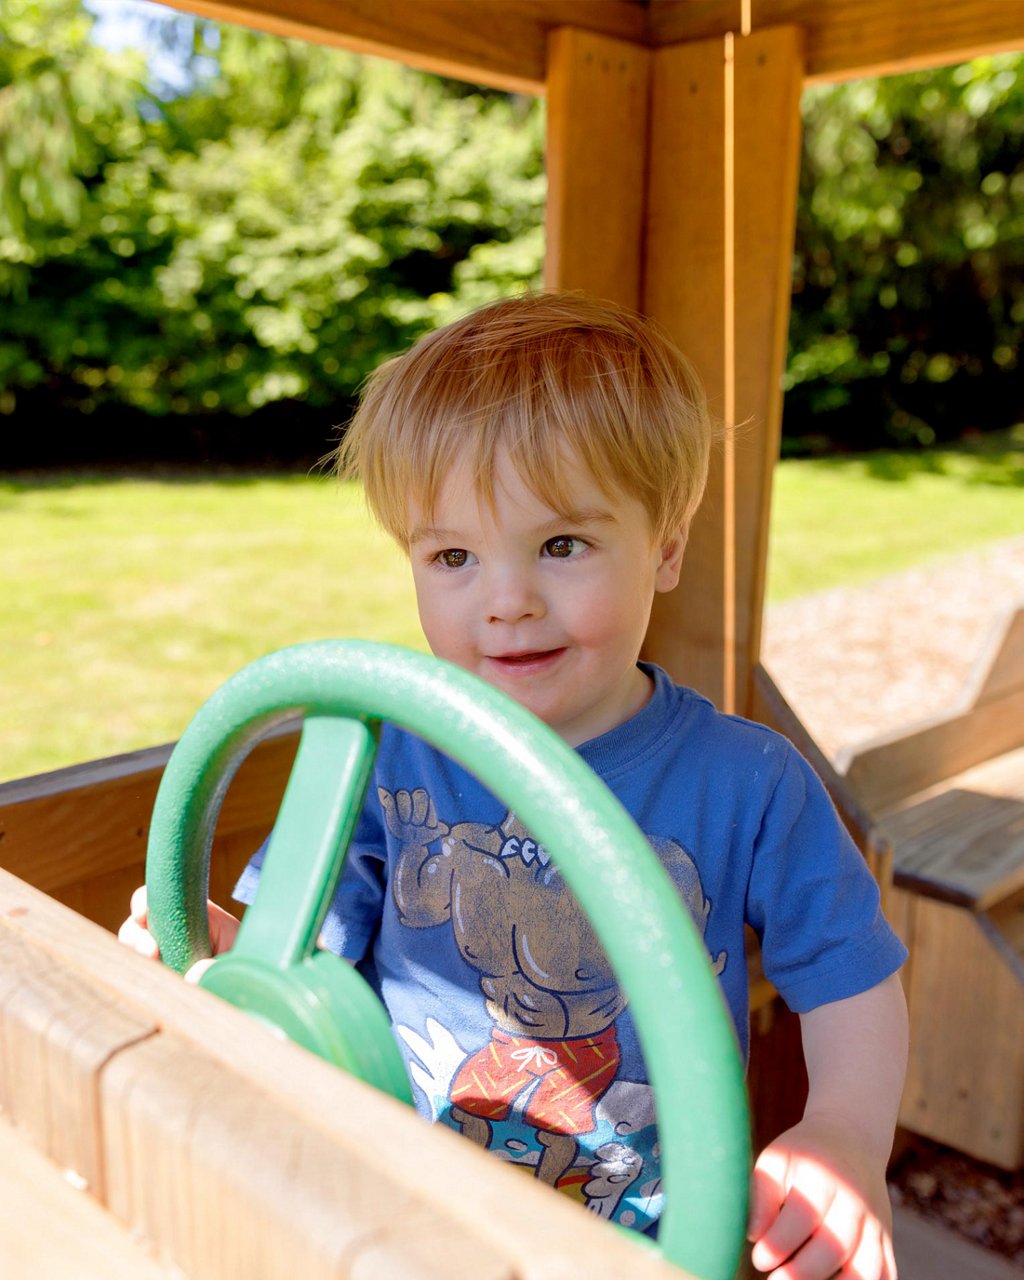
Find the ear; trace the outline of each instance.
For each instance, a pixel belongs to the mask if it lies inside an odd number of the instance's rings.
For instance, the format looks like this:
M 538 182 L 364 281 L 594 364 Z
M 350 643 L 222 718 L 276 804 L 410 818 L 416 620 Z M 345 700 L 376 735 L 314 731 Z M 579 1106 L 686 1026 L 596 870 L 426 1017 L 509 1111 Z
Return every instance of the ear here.
M 660 562 L 656 568 L 655 587 L 656 592 L 669 592 L 678 584 L 683 556 L 687 541 L 689 529 L 687 524 L 660 547 Z

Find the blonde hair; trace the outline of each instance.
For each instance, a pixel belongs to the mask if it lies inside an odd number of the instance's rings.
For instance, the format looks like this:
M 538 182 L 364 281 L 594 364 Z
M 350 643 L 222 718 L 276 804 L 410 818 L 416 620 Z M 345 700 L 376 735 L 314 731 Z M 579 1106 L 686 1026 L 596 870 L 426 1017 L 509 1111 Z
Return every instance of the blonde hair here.
M 643 504 L 658 542 L 687 526 L 703 494 L 714 431 L 698 379 L 681 353 L 650 321 L 624 309 L 576 293 L 543 292 L 491 303 L 420 339 L 408 352 L 384 363 L 369 377 L 359 406 L 333 458 L 341 478 L 361 478 L 372 513 L 400 544 L 408 549 L 410 504 L 430 515 L 453 468 L 468 465 L 476 492 L 494 507 L 494 458 L 503 451 L 531 491 L 557 514 L 568 515 L 572 507 L 565 479 L 566 462 L 584 466 L 607 496 L 625 492 Z

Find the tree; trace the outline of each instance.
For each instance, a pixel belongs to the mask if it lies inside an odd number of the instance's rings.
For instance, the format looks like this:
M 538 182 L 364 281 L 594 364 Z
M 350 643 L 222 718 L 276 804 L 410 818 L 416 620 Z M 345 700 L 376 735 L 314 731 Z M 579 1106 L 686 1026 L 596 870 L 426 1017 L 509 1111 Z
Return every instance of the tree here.
M 50 44 L 66 50 L 62 112 L 67 121 L 90 121 L 88 147 L 63 151 L 64 187 L 75 198 L 29 210 L 17 243 L 25 271 L 13 275 L 15 253 L 0 246 L 8 273 L 0 285 L 13 300 L 0 331 L 0 384 L 8 392 L 43 383 L 51 400 L 85 410 L 121 403 L 155 414 L 247 413 L 273 402 L 298 400 L 325 408 L 349 397 L 378 361 L 461 309 L 537 278 L 542 255 L 541 224 L 544 194 L 541 114 L 536 103 L 450 83 L 391 63 L 195 22 L 191 91 L 163 102 L 144 89 L 135 66 L 115 63 L 88 43 L 84 15 L 68 0 L 21 0 L 22 21 L 40 23 Z M 94 98 L 96 76 L 118 82 L 105 101 L 110 119 L 85 103 L 83 84 Z M 23 87 L 32 79 L 14 67 L 11 82 L 27 101 L 40 102 Z
M 1017 54 L 982 58 L 956 67 L 809 90 L 804 100 L 805 138 L 799 201 L 785 423 L 787 435 L 814 433 L 859 447 L 893 441 L 926 444 L 960 435 L 968 427 L 1000 427 L 1019 418 L 1024 389 L 1020 359 L 1020 335 L 1024 315 L 1024 58 Z

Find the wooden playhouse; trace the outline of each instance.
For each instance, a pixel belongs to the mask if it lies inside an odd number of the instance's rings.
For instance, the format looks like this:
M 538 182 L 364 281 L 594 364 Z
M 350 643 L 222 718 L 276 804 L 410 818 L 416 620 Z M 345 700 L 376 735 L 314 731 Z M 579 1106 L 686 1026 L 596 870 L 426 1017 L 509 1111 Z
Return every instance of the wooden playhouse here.
M 819 767 L 872 866 L 913 952 L 908 978 L 912 1020 L 927 1054 L 913 1063 L 904 1123 L 953 1142 L 941 1126 L 955 1112 L 963 1146 L 1009 1165 L 1023 1161 L 1024 1101 L 1007 1063 L 1024 1061 L 1021 875 L 1001 878 L 998 900 L 923 886 L 920 860 L 891 876 L 910 819 L 877 821 L 881 809 L 905 810 L 901 797 L 874 793 L 879 770 L 862 758 L 843 778 L 814 748 L 759 661 L 771 480 L 778 444 L 800 130 L 799 95 L 806 81 L 891 72 L 1024 45 L 1024 5 L 1010 0 L 602 0 L 171 0 L 202 15 L 393 57 L 451 76 L 548 95 L 548 283 L 611 297 L 655 316 L 695 362 L 721 415 L 753 426 L 717 460 L 678 591 L 660 599 L 648 638 L 649 656 L 726 708 L 757 717 L 791 735 Z M 168 748 L 153 749 L 0 786 L 0 1233 L 4 1276 L 359 1277 L 429 1277 L 678 1276 L 676 1269 L 445 1132 L 427 1130 L 394 1103 L 252 1025 L 243 1015 L 125 952 L 110 935 L 143 873 L 149 816 Z M 928 743 L 984 739 L 972 758 L 949 752 L 929 794 L 993 754 L 1009 778 L 1000 849 L 1022 837 L 1020 629 L 1017 623 L 958 727 L 934 732 Z M 258 746 L 231 786 L 217 831 L 211 892 L 220 899 L 271 823 L 296 744 L 287 731 Z M 751 959 L 754 1031 L 749 1083 L 758 1142 L 781 1130 L 801 1109 L 798 1035 Z M 969 1039 L 957 1011 L 934 966 L 959 934 L 1000 956 L 997 1085 L 974 1089 Z M 959 1036 L 951 1104 L 940 1100 L 938 1042 Z M 977 827 L 964 823 L 959 846 L 970 850 Z M 898 759 L 921 759 L 919 738 Z M 978 723 L 1001 725 L 998 741 Z

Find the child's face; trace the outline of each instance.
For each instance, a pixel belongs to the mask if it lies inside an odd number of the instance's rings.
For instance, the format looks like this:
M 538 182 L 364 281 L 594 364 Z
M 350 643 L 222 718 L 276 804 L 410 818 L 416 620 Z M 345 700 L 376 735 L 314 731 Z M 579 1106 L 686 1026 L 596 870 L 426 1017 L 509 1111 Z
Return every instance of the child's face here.
M 467 473 L 450 476 L 430 520 L 413 509 L 411 560 L 422 627 L 434 654 L 478 675 L 525 706 L 574 746 L 609 730 L 635 714 L 651 696 L 650 680 L 635 666 L 655 593 L 676 585 L 685 538 L 680 534 L 664 546 L 655 545 L 645 510 L 637 500 L 623 494 L 609 499 L 585 469 L 574 466 L 568 475 L 574 518 L 566 520 L 533 495 L 508 461 L 498 459 L 495 512 L 477 496 Z

